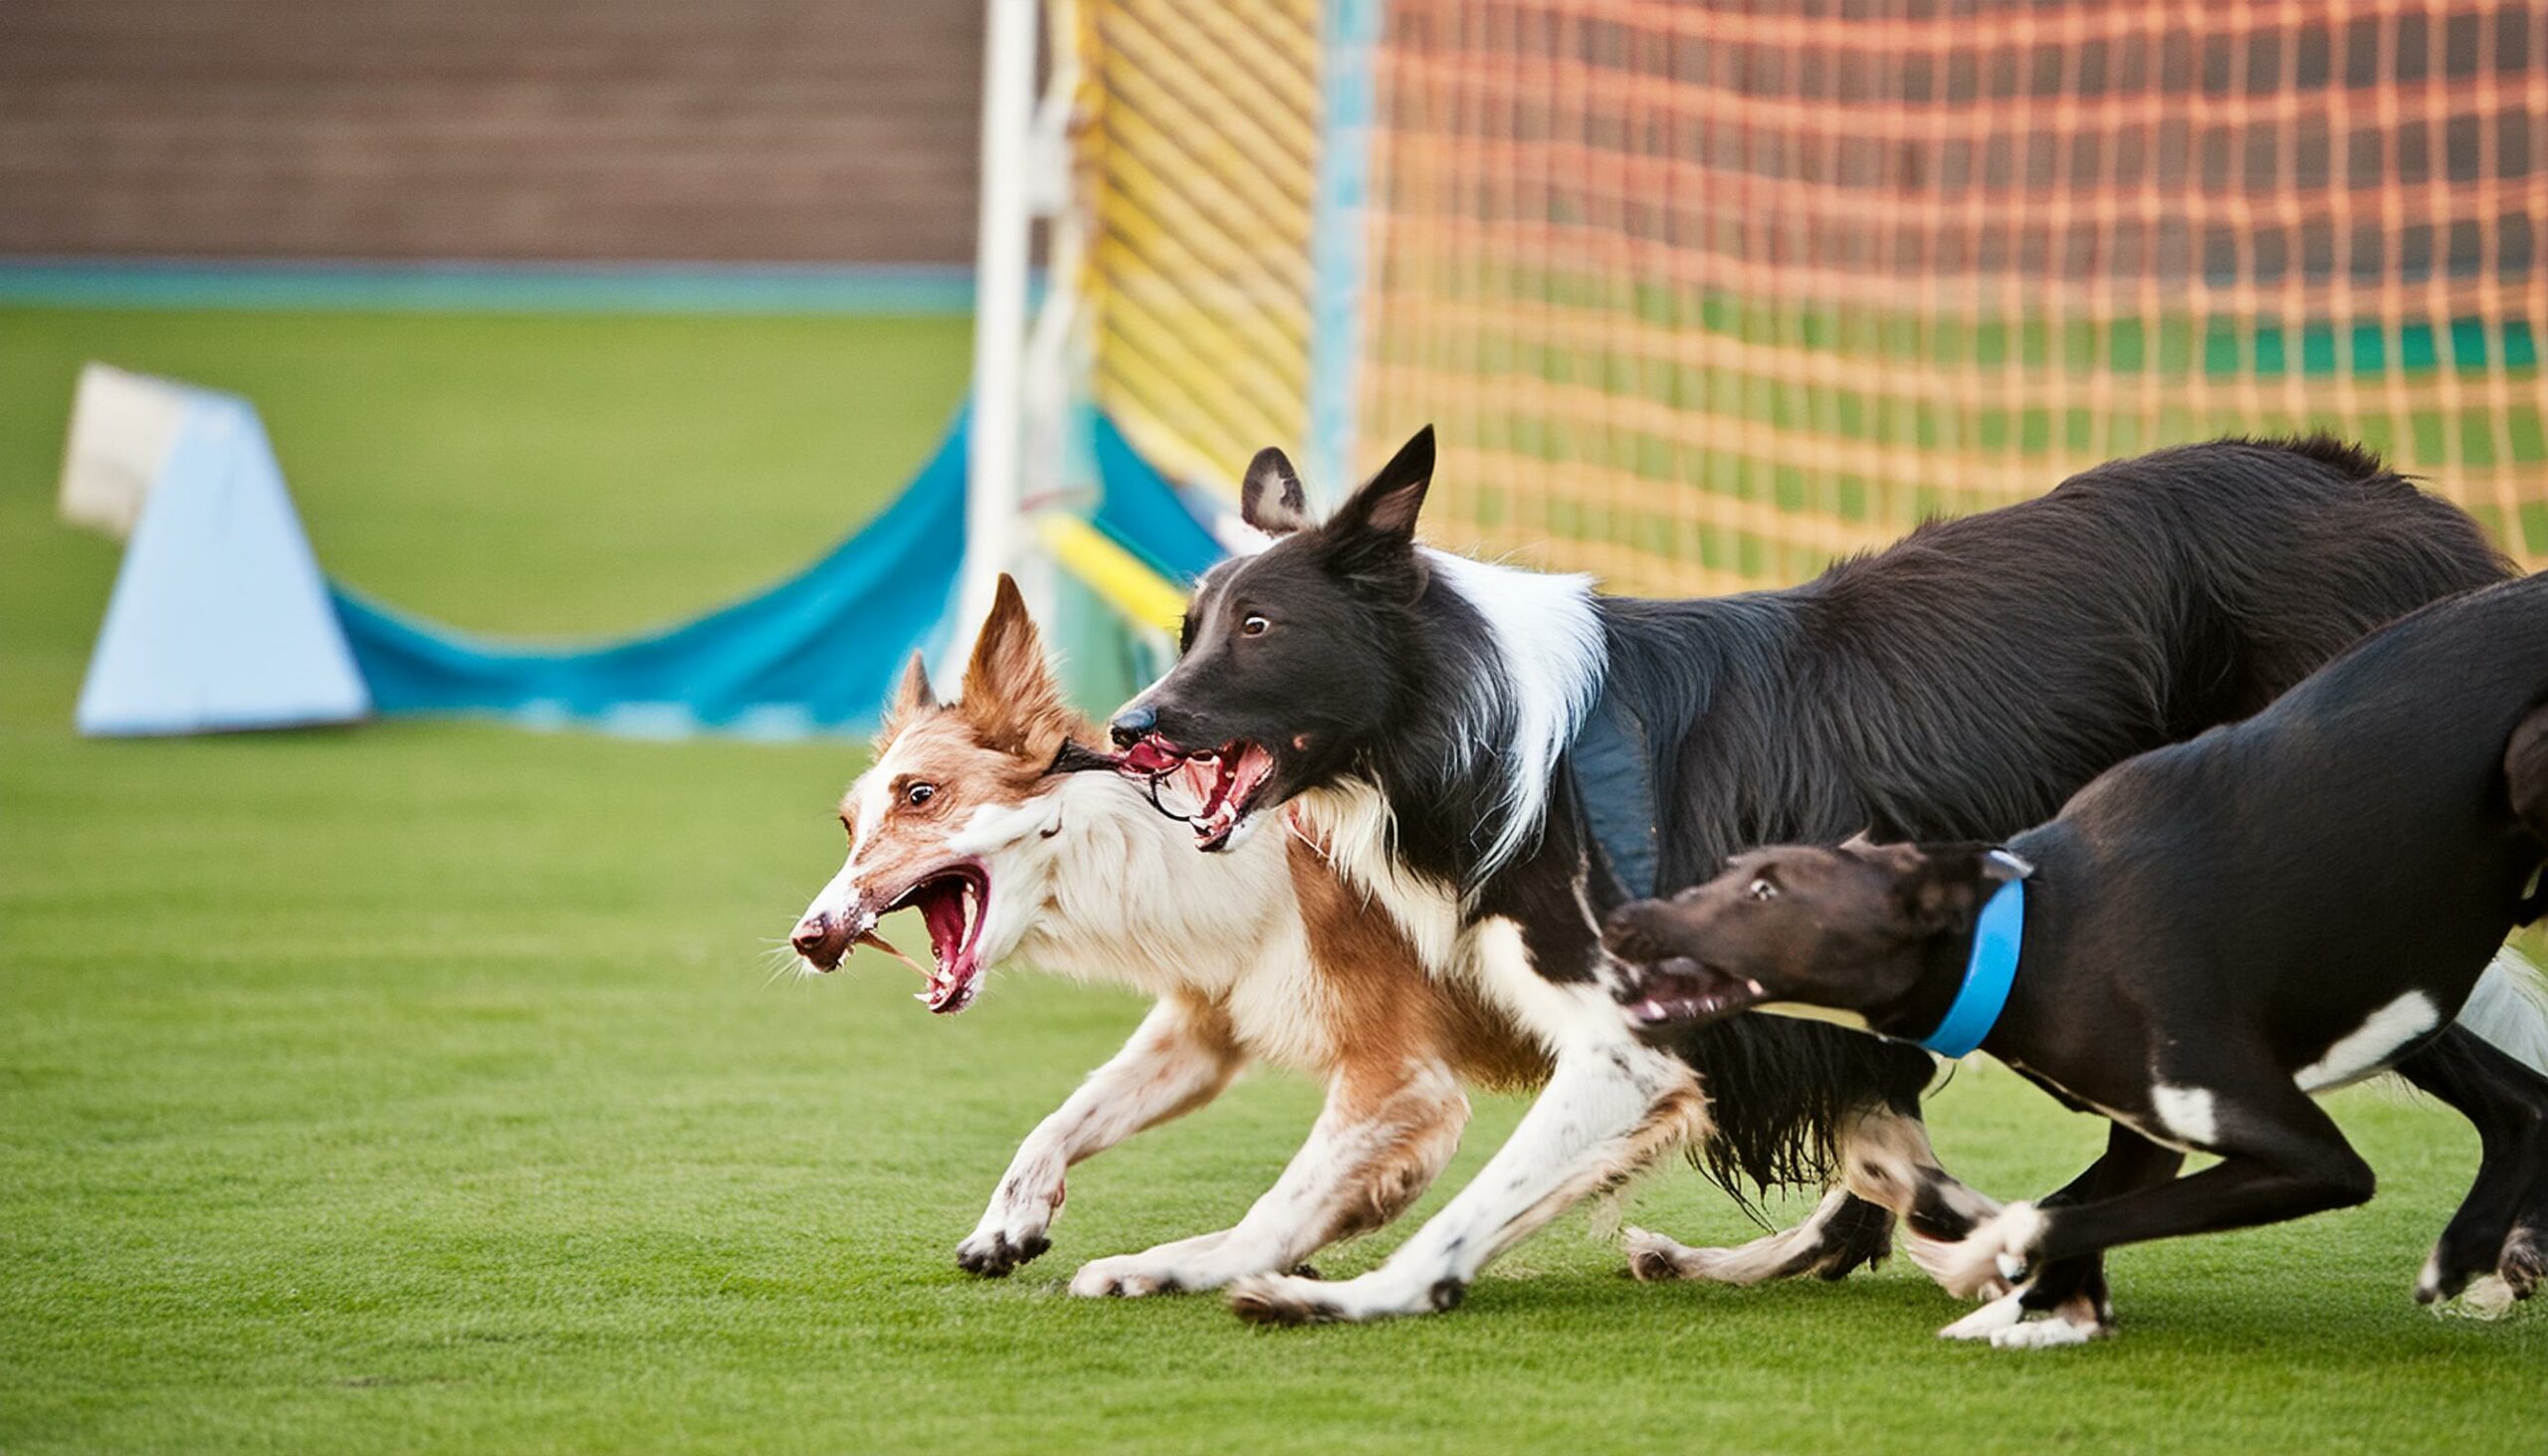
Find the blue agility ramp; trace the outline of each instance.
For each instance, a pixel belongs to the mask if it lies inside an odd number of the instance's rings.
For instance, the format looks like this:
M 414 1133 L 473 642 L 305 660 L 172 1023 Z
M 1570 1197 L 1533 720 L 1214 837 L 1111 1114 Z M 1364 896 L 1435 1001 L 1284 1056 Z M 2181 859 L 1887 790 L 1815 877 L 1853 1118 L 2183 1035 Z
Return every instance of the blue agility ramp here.
M 247 399 L 166 381 L 141 382 L 174 398 L 177 422 L 148 482 L 75 717 L 83 733 L 106 736 L 192 733 L 348 722 L 372 715 L 499 715 L 541 727 L 575 724 L 654 737 L 709 731 L 779 737 L 868 728 L 904 661 L 937 630 L 952 596 L 964 543 L 965 419 L 959 417 L 919 475 L 879 517 L 799 573 L 748 598 L 666 630 L 586 646 L 540 647 L 492 641 L 391 609 L 325 577 L 313 556 L 264 427 Z
M 338 585 L 333 590 L 335 610 L 376 710 L 384 714 L 505 714 L 539 724 L 586 723 L 629 734 L 667 736 L 705 730 L 777 737 L 861 730 L 870 726 L 904 662 L 936 630 L 953 592 L 964 539 L 965 431 L 960 417 L 914 482 L 876 519 L 800 573 L 755 595 L 660 633 L 571 650 L 529 649 L 481 639 L 395 611 Z
M 585 726 L 623 734 L 670 738 L 704 731 L 776 738 L 862 731 L 871 727 L 907 658 L 940 640 L 964 553 L 968 414 L 960 414 L 917 477 L 880 515 L 791 578 L 684 624 L 609 642 L 553 646 L 492 640 L 401 612 L 327 578 L 315 561 L 263 425 L 245 398 L 122 374 L 106 382 L 129 415 L 175 419 L 156 465 L 125 470 L 148 481 L 77 714 L 78 728 L 92 735 L 167 734 L 342 723 L 374 715 L 492 715 L 533 726 Z M 1173 590 L 1225 553 L 1180 495 L 1101 414 L 1090 419 L 1087 445 L 1101 490 L 1091 523 Z M 118 502 L 75 510 L 66 469 L 66 513 L 112 528 Z

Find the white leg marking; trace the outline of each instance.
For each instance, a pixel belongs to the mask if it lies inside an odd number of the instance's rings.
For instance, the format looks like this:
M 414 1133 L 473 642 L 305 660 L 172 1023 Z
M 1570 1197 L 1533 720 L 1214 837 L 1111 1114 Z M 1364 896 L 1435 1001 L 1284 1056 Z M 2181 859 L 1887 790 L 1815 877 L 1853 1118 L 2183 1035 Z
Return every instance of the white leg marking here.
M 2021 1302 L 2025 1289 L 2021 1286 L 1986 1303 L 1938 1332 L 1940 1338 L 1961 1341 L 1989 1340 L 2002 1331 L 2017 1326 L 2025 1317 Z
M 1557 1032 L 1552 1080 L 1510 1139 L 1471 1182 L 1380 1268 L 1353 1280 L 1334 1284 L 1262 1275 L 1232 1285 L 1232 1305 L 1245 1318 L 1275 1323 L 1366 1320 L 1448 1308 L 1485 1264 L 1581 1198 L 1638 1169 L 1660 1152 L 1702 1133 L 1705 1106 L 1688 1066 L 1633 1039 L 1599 987 L 1549 983 L 1533 973 L 1509 923 L 1482 929 L 1480 943 L 1512 952 L 1486 973 L 1512 987 L 1516 970 L 1539 988 L 1520 998 L 1571 1010 L 1564 1018 L 1532 1018 Z M 1500 927 L 1506 937 L 1484 934 Z
M 2021 1303 L 2028 1287 L 2020 1286 L 1939 1331 L 1940 1338 L 1963 1341 L 1988 1341 L 1996 1350 L 2046 1349 L 2082 1345 L 2111 1333 L 2092 1301 L 2083 1296 L 2071 1299 L 2059 1307 L 2030 1320 Z
M 2216 1144 L 2218 1130 L 2215 1095 L 2207 1089 L 2159 1084 L 2152 1088 L 2151 1095 L 2154 1112 L 2166 1130 L 2183 1143 L 2196 1147 L 2209 1147 Z
M 1230 1230 L 1088 1263 L 1075 1274 L 1069 1292 L 1085 1298 L 1217 1289 L 1248 1275 L 1287 1272 L 1329 1243 L 1383 1224 L 1419 1195 L 1454 1151 L 1470 1109 L 1448 1068 L 1424 1065 L 1410 1068 L 1404 1084 L 1377 1103 L 1359 1103 L 1337 1088 L 1307 1142 L 1271 1187 Z
M 1795 1227 L 1730 1248 L 1694 1248 L 1641 1228 L 1631 1227 L 1623 1231 L 1623 1243 L 1633 1275 L 1642 1281 L 1690 1280 L 1746 1287 L 1796 1272 L 1796 1264 L 1820 1246 L 1826 1225 L 1846 1203 L 1850 1193 L 1837 1188 L 1827 1194 L 1807 1218 Z
M 1215 1015 L 1172 1000 L 1156 1005 L 1121 1052 L 1098 1069 L 1021 1144 L 975 1229 L 957 1247 L 958 1264 L 977 1273 L 1001 1275 L 1044 1250 L 1047 1231 L 1065 1196 L 1065 1173 L 1070 1166 L 1146 1129 L 1209 1101 L 1225 1086 L 1244 1058 L 1229 1043 Z
M 2339 1087 L 2380 1070 L 2394 1053 L 2440 1024 L 2440 1012 L 2432 998 L 2422 991 L 2410 991 L 2372 1013 L 2362 1026 L 2330 1046 L 2318 1061 L 2296 1072 L 2294 1080 L 2301 1090 L 2312 1094 Z
M 2015 1284 L 2022 1281 L 2033 1263 L 2042 1238 L 2046 1218 L 2031 1202 L 2019 1201 L 2008 1205 L 1960 1241 L 1912 1240 L 1908 1252 L 1917 1264 L 1951 1294 L 1971 1299 L 1987 1292 L 1995 1280 Z

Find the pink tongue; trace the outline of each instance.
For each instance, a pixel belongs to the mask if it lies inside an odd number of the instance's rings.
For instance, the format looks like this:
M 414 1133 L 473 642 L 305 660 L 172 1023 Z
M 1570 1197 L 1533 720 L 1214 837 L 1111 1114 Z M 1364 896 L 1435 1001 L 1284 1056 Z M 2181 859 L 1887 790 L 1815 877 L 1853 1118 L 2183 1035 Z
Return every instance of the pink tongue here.
M 1126 769 L 1142 773 L 1155 773 L 1174 767 L 1180 762 L 1179 758 L 1162 748 L 1155 739 L 1145 738 L 1124 753 L 1119 761 Z
M 1259 744 L 1249 743 L 1242 751 L 1232 773 L 1234 797 L 1243 798 L 1254 790 L 1272 771 L 1274 765 L 1269 752 Z
M 925 922 L 943 968 L 952 968 L 962 946 L 965 927 L 964 894 L 961 889 L 935 890 L 925 898 L 922 908 Z

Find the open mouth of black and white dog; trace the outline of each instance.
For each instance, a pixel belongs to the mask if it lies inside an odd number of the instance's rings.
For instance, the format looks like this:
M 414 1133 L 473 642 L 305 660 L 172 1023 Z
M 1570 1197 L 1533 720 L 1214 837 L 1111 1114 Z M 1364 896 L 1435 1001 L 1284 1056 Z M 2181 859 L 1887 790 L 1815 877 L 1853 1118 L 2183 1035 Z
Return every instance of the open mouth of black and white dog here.
M 859 943 L 876 945 L 911 965 L 923 975 L 927 985 L 914 996 L 936 1014 L 955 1014 L 967 1008 L 979 992 L 983 971 L 979 946 L 988 904 L 988 875 L 977 863 L 963 862 L 930 873 L 880 911 L 880 915 L 911 907 L 919 911 L 931 939 L 934 966 L 924 967 L 870 932 Z
M 1763 983 L 1684 956 L 1675 956 L 1638 968 L 1621 1000 L 1630 1019 L 1641 1027 L 1651 1028 L 1711 1022 L 1771 999 Z
M 1119 770 L 1148 782 L 1152 801 L 1162 812 L 1188 823 L 1199 849 L 1209 852 L 1225 848 L 1241 837 L 1275 773 L 1277 761 L 1264 746 L 1248 739 L 1235 739 L 1210 749 L 1180 750 L 1155 734 L 1136 742 L 1117 759 Z

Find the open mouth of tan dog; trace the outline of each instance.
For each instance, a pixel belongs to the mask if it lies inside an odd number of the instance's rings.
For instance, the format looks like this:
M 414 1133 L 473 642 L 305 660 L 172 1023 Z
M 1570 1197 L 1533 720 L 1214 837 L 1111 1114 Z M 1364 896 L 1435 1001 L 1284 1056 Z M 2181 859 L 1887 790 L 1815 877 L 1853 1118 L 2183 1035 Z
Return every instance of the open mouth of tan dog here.
M 935 965 L 923 966 L 871 932 L 860 936 L 857 943 L 876 946 L 915 967 L 927 983 L 916 995 L 935 1014 L 958 1014 L 972 1003 L 979 990 L 983 972 L 979 947 L 990 889 L 987 872 L 977 862 L 961 861 L 927 874 L 880 911 L 880 915 L 907 908 L 919 910 L 930 937 Z

